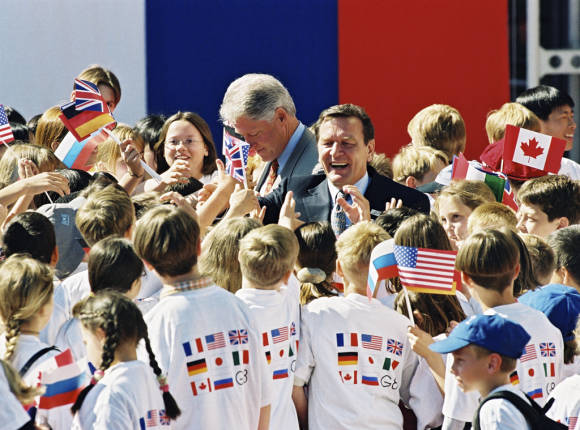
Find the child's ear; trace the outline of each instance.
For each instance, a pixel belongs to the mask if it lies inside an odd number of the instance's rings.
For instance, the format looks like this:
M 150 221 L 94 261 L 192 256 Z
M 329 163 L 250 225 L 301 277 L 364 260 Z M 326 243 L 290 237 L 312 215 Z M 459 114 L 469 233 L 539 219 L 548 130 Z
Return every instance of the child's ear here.
M 412 188 L 416 188 L 416 178 L 412 176 L 408 176 L 405 181 L 405 185 L 408 187 Z
M 282 280 L 283 280 L 283 284 L 287 284 L 290 277 L 293 273 L 293 271 L 291 268 L 284 276 Z
M 488 358 L 488 371 L 490 374 L 494 374 L 501 370 L 502 359 L 500 355 L 496 353 L 491 353 Z
M 569 226 L 570 224 L 570 222 L 568 218 L 566 217 L 561 217 L 559 220 L 557 228 L 558 229 L 564 228 Z
M 514 273 L 512 281 L 516 281 L 515 280 L 519 275 L 521 268 L 521 267 L 520 263 L 517 263 L 514 269 Z
M 461 280 L 462 284 L 467 285 L 471 287 L 473 282 L 471 278 L 464 272 L 462 271 L 460 272 L 461 276 Z
M 336 260 L 336 272 L 344 281 L 344 274 L 341 267 L 339 260 Z
M 56 244 L 55 247 L 51 256 L 51 258 L 49 264 L 52 268 L 56 267 L 57 261 L 58 263 L 59 255 L 58 247 Z

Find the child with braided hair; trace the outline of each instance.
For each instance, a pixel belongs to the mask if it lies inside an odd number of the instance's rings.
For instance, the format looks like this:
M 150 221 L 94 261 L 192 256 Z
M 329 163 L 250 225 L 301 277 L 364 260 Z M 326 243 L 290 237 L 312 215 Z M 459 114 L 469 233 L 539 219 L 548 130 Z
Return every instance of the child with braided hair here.
M 93 428 L 121 428 L 125 429 L 162 428 L 169 425 L 181 412 L 169 390 L 167 382 L 161 371 L 150 345 L 147 328 L 140 310 L 129 298 L 115 291 L 105 291 L 92 295 L 77 304 L 73 310 L 74 316 L 81 321 L 83 338 L 87 346 L 88 357 L 97 368 L 89 384 L 79 395 L 71 410 L 75 415 L 72 427 L 78 429 Z M 137 344 L 143 339 L 152 372 L 144 362 L 137 360 Z

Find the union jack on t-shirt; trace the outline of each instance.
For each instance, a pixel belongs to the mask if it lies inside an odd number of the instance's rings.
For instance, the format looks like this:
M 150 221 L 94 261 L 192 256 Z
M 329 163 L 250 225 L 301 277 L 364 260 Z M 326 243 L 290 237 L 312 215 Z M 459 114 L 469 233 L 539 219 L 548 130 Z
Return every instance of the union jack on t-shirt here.
M 159 411 L 159 424 L 162 425 L 170 425 L 170 420 L 167 416 L 164 409 Z
M 544 343 L 540 343 L 539 347 L 540 347 L 541 356 L 546 357 L 551 357 L 555 356 L 556 353 L 556 349 L 554 343 L 550 342 L 546 342 Z
M 233 345 L 244 344 L 248 343 L 248 335 L 247 330 L 243 329 L 239 330 L 231 330 L 228 332 L 230 343 L 231 344 Z
M 387 342 L 387 352 L 393 353 L 394 354 L 400 356 L 402 355 L 403 345 L 402 343 L 394 339 L 388 339 Z
M 291 336 L 295 336 L 296 334 L 296 327 L 294 322 L 292 322 L 290 328 L 290 334 Z
M 105 102 L 96 85 L 85 80 L 75 79 L 75 108 L 77 111 L 86 110 L 109 113 L 109 109 Z

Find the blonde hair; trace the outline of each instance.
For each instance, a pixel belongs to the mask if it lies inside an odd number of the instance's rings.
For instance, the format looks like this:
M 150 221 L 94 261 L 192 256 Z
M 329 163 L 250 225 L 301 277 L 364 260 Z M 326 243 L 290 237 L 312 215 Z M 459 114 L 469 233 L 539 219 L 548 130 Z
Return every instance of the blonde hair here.
M 90 194 L 84 203 L 77 212 L 76 217 L 76 225 L 88 245 L 91 246 L 100 240 L 112 235 L 125 236 L 132 226 L 135 218 L 134 207 L 129 197 L 125 191 L 116 184 L 111 184 Z
M 372 158 L 369 164 L 381 175 L 385 176 L 389 178 L 393 178 L 393 166 L 390 159 L 383 153 L 378 153 L 374 152 Z
M 475 231 L 487 228 L 493 228 L 497 229 L 501 227 L 506 227 L 515 231 L 517 224 L 517 219 L 515 211 L 509 207 L 499 202 L 486 202 L 475 208 L 468 218 L 468 224 L 467 231 L 469 235 Z
M 407 130 L 411 138 L 414 145 L 421 146 L 429 146 L 442 151 L 446 154 L 449 160 L 460 152 L 464 151 L 466 142 L 466 133 L 464 121 L 458 110 L 450 106 L 441 104 L 433 104 L 419 111 L 411 120 L 408 125 Z
M 43 394 L 45 390 L 42 386 L 35 387 L 26 385 L 16 370 L 7 362 L 0 359 L 0 365 L 2 368 L 10 390 L 22 405 L 28 405 L 34 402 L 35 397 Z
M 337 258 L 343 271 L 346 275 L 357 283 L 366 282 L 368 275 L 368 268 L 372 251 L 376 245 L 390 238 L 389 234 L 383 229 L 377 225 L 369 221 L 364 221 L 351 226 L 340 235 L 336 243 Z
M 144 260 L 153 266 L 156 271 L 162 276 L 175 276 L 187 274 L 197 263 L 200 229 L 196 220 L 189 214 L 182 209 L 172 206 L 165 205 L 148 210 L 137 223 L 133 240 L 136 253 Z
M 485 126 L 489 142 L 492 143 L 499 141 L 504 137 L 506 125 L 511 125 L 528 129 L 534 131 L 541 132 L 541 123 L 539 118 L 530 110 L 518 103 L 504 103 L 500 109 L 493 110 L 488 113 Z
M 240 242 L 238 258 L 243 277 L 259 287 L 269 287 L 280 281 L 294 266 L 299 250 L 297 238 L 291 230 L 275 224 L 271 224 L 256 229 L 247 234 Z
M 472 180 L 463 180 L 455 181 L 455 180 L 441 190 L 434 204 L 435 211 L 438 212 L 439 208 L 440 197 L 457 197 L 462 204 L 473 210 L 477 207 L 487 202 L 495 202 L 496 200 L 494 194 L 487 184 L 482 181 Z
M 27 159 L 35 163 L 40 172 L 48 172 L 56 170 L 58 168 L 65 168 L 64 164 L 56 157 L 51 149 L 40 145 L 28 143 L 19 143 L 13 145 L 5 152 L 0 160 L 0 189 L 15 182 L 18 178 L 18 160 L 23 159 Z
M 211 277 L 217 285 L 233 293 L 241 288 L 242 280 L 242 274 L 238 258 L 240 240 L 251 231 L 262 226 L 260 222 L 254 218 L 242 217 L 237 217 L 221 221 L 204 239 L 202 245 L 202 251 L 199 260 L 199 270 L 201 274 Z
M 102 85 L 110 87 L 113 90 L 115 98 L 115 105 L 118 105 L 121 98 L 121 88 L 119 80 L 111 70 L 106 69 L 99 65 L 94 64 L 87 67 L 87 68 L 80 72 L 78 79 L 85 80 L 95 84 L 96 85 Z
M 97 163 L 101 163 L 108 171 L 116 175 L 116 169 L 117 161 L 122 158 L 120 147 L 113 138 L 109 138 L 98 145 L 97 156 Z M 144 147 L 144 141 L 140 135 L 129 126 L 125 124 L 118 124 L 112 132 L 121 142 L 127 139 L 131 139 L 133 144 L 139 153 L 143 153 Z
M 393 178 L 396 182 L 403 183 L 411 175 L 419 181 L 423 179 L 426 173 L 435 168 L 437 161 L 441 161 L 445 166 L 449 163 L 447 155 L 442 151 L 433 148 L 428 146 L 420 146 L 406 145 L 400 149 L 398 153 L 394 157 L 392 165 L 393 169 Z
M 10 362 L 17 346 L 22 323 L 27 321 L 33 317 L 52 299 L 53 291 L 53 273 L 51 267 L 24 254 L 13 254 L 0 267 L 0 315 L 5 326 L 5 335 L 6 347 L 4 359 Z
M 34 141 L 37 144 L 53 150 L 56 149 L 62 140 L 66 135 L 68 131 L 61 120 L 60 121 L 61 110 L 59 106 L 53 106 L 45 111 L 39 119 L 37 125 Z M 54 142 L 58 143 L 53 148 Z

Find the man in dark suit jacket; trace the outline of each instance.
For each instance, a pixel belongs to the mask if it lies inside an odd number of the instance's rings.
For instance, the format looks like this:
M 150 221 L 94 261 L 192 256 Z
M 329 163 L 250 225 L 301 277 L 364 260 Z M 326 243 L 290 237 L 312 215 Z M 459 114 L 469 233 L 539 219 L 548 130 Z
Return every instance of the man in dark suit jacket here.
M 289 178 L 283 181 L 275 191 L 268 195 L 259 199 L 261 205 L 267 207 L 264 223 L 276 223 L 287 191 L 293 191 L 296 204 L 296 211 L 301 213 L 300 219 L 307 222 L 318 221 L 330 221 L 332 209 L 336 204 L 338 191 L 343 191 L 347 198 L 338 203 L 349 213 L 356 212 L 365 213 L 367 217 L 374 218 L 384 211 L 386 202 L 390 202 L 392 198 L 401 199 L 404 205 L 428 214 L 430 210 L 429 200 L 425 194 L 397 183 L 388 178 L 378 174 L 368 163 L 371 159 L 374 152 L 374 128 L 369 117 L 361 107 L 350 104 L 332 106 L 321 113 L 315 127 L 320 162 L 325 174 Z
M 287 89 L 272 76 L 263 74 L 247 74 L 237 79 L 230 84 L 225 94 L 220 110 L 221 120 L 227 125 L 235 129 L 266 164 L 256 188 L 263 194 L 267 194 L 284 179 L 299 175 L 307 175 L 311 173 L 318 159 L 315 136 L 296 117 L 296 110 L 292 99 Z

